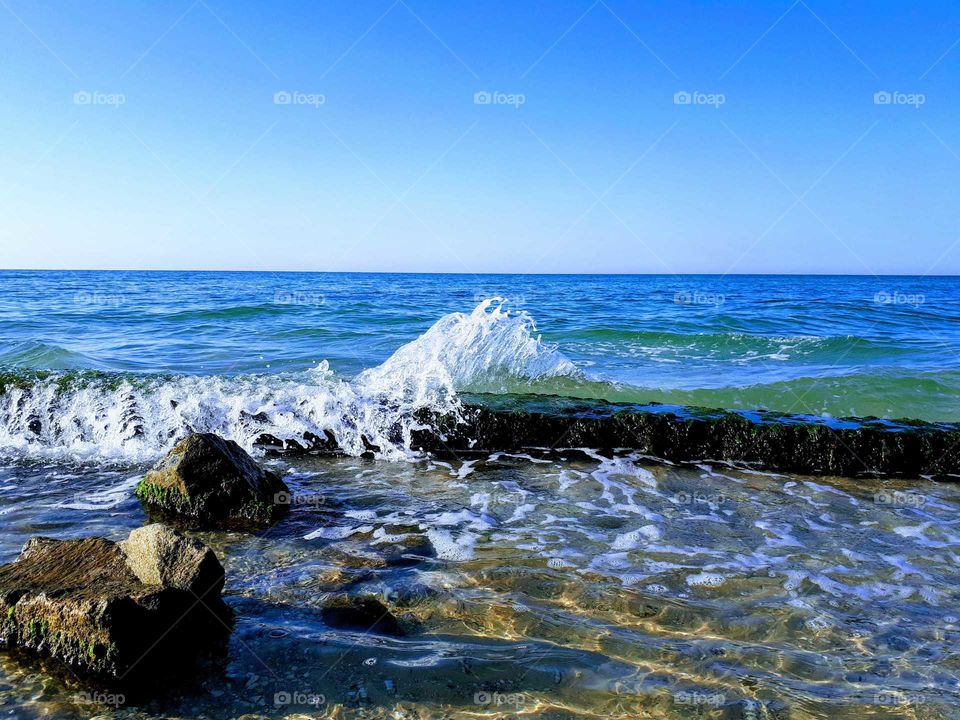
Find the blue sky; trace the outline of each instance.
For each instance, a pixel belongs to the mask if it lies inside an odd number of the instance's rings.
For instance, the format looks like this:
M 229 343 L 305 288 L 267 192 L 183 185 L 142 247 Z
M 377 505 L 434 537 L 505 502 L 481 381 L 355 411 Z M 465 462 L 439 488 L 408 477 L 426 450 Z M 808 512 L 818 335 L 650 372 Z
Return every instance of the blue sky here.
M 67 3 L 38 0 L 1 0 L 0 5 L 0 188 L 0 267 L 505 272 L 681 272 L 960 273 L 960 5 L 943 2 L 628 2 L 624 0 L 443 2 L 378 0 L 257 3 L 245 0 Z

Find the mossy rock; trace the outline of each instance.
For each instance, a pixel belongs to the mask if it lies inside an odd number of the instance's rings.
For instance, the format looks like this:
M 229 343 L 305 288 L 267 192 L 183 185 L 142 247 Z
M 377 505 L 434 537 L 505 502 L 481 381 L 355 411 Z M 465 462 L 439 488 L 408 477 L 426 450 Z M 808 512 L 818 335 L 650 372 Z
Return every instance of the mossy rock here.
M 231 615 L 220 596 L 225 572 L 211 549 L 166 527 L 154 525 L 134 531 L 126 541 L 118 544 L 103 538 L 60 541 L 41 537 L 30 539 L 15 562 L 0 567 L 0 647 L 22 650 L 57 661 L 72 672 L 117 681 L 131 680 L 186 668 L 186 661 L 223 644 Z
M 173 523 L 194 528 L 217 529 L 252 529 L 273 524 L 289 509 L 290 491 L 277 474 L 262 468 L 236 443 L 209 433 L 191 434 L 178 443 L 140 482 L 135 492 L 148 513 Z

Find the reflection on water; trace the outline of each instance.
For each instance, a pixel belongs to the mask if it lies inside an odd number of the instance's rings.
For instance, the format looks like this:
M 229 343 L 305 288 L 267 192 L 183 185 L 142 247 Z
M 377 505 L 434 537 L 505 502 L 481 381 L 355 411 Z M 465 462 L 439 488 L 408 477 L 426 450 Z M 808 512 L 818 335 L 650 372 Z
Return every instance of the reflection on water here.
M 606 458 L 591 452 L 571 451 L 566 458 L 551 462 L 501 454 L 470 462 L 389 463 L 351 459 L 292 459 L 280 466 L 297 495 L 288 519 L 255 537 L 212 532 L 200 536 L 218 551 L 228 572 L 227 600 L 239 614 L 227 666 L 198 692 L 137 705 L 46 675 L 35 664 L 0 654 L 0 717 L 181 717 L 485 717 L 602 718 L 669 717 L 765 718 L 956 717 L 960 595 L 960 488 L 931 482 L 904 484 L 770 475 L 708 465 L 675 467 L 632 456 Z M 109 471 L 33 465 L 0 470 L 0 561 L 10 561 L 30 535 L 122 537 L 145 520 L 130 490 L 142 468 Z M 331 593 L 377 596 L 406 633 L 392 638 L 324 624 L 320 608 Z

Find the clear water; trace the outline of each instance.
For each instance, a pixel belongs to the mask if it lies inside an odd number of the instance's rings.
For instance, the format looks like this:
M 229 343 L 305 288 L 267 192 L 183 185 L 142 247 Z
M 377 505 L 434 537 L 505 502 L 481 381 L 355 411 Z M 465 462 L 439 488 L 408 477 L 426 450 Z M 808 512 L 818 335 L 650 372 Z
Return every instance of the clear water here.
M 194 692 L 145 704 L 86 702 L 91 688 L 43 673 L 37 665 L 0 653 L 0 717 L 129 718 L 341 717 L 758 718 L 959 717 L 960 489 L 921 479 L 891 482 L 762 474 L 708 464 L 675 466 L 636 456 L 602 457 L 588 448 L 548 462 L 506 455 L 449 463 L 414 455 L 400 442 L 371 461 L 357 457 L 269 459 L 301 498 L 284 521 L 257 536 L 203 532 L 228 569 L 226 599 L 239 615 L 226 666 Z M 281 435 L 328 428 L 349 451 L 422 406 L 456 410 L 459 393 L 525 391 L 822 413 L 960 420 L 955 386 L 960 296 L 955 279 L 584 277 L 522 277 L 18 272 L 0 274 L 0 379 L 0 562 L 11 561 L 31 535 L 123 537 L 146 520 L 131 490 L 148 465 L 187 429 L 212 429 L 248 445 L 264 429 Z M 317 610 L 328 592 L 377 593 L 411 631 L 401 639 L 325 626 Z M 429 557 L 391 555 L 394 544 L 430 541 Z M 914 296 L 910 302 L 875 303 L 878 291 Z M 25 427 L 28 415 L 42 421 L 39 434 Z
M 314 711 L 305 698 L 323 698 L 325 712 L 340 706 L 347 717 L 511 717 L 519 711 L 537 717 L 788 717 L 792 718 L 953 717 L 960 698 L 957 669 L 960 632 L 958 490 L 953 484 L 887 483 L 866 489 L 851 480 L 771 477 L 708 466 L 676 468 L 628 457 L 548 463 L 496 455 L 474 464 L 311 459 L 279 465 L 303 501 L 276 528 L 253 537 L 219 533 L 202 534 L 224 560 L 228 575 L 227 600 L 240 614 L 224 675 L 209 679 L 198 693 L 148 706 L 120 707 L 116 717 L 281 717 Z M 3 520 L 0 559 L 11 560 L 28 537 L 38 533 L 68 538 L 98 533 L 118 539 L 146 520 L 129 491 L 138 473 L 32 464 L 0 472 Z M 9 659 L 0 665 L 0 703 L 19 717 L 88 717 L 111 708 L 84 703 L 85 686 L 64 685 Z M 326 592 L 376 593 L 415 631 L 399 639 L 328 628 L 317 613 Z M 369 558 L 383 556 L 402 531 L 431 538 L 437 556 L 400 566 L 380 566 Z M 351 708 L 358 686 L 364 687 L 369 701 Z M 283 693 L 303 699 L 299 708 L 283 704 Z

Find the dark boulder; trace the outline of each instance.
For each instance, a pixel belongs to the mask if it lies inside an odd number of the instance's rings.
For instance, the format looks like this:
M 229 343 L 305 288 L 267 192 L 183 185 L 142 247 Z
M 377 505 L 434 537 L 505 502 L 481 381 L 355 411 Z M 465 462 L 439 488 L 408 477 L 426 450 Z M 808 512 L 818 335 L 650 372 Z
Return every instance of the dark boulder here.
M 243 529 L 268 525 L 276 521 L 289 509 L 290 491 L 278 475 L 262 468 L 236 443 L 209 433 L 191 434 L 178 443 L 144 478 L 137 487 L 136 493 L 148 513 L 177 524 L 195 528 Z
M 158 677 L 174 676 L 192 666 L 189 662 L 220 648 L 229 633 L 231 613 L 220 597 L 225 572 L 211 549 L 164 526 L 153 525 L 133 531 L 125 542 L 117 543 L 101 538 L 63 541 L 40 537 L 30 539 L 15 562 L 0 567 L 0 647 L 25 650 L 57 661 L 73 672 L 109 680 L 134 682 L 148 674 L 153 682 Z

